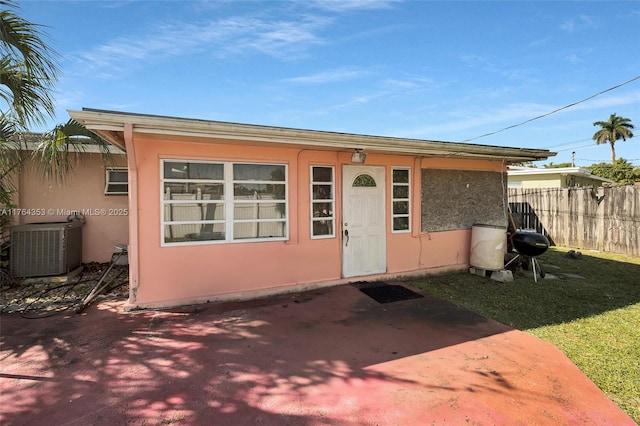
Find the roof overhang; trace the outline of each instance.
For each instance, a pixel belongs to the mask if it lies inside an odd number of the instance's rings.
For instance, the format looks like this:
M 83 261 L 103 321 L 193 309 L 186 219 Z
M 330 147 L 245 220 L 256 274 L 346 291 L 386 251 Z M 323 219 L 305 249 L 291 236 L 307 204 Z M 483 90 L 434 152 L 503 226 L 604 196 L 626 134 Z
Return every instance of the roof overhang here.
M 577 176 L 610 183 L 615 183 L 615 181 L 595 175 L 588 169 L 580 167 L 547 168 L 516 167 L 510 166 L 508 169 L 508 176 L 533 176 L 550 175 L 573 176 Z
M 548 150 L 505 147 L 414 139 L 287 128 L 162 116 L 140 114 L 83 108 L 81 111 L 75 110 L 68 111 L 71 117 L 110 143 L 125 151 L 124 131 L 126 125 L 131 125 L 134 134 L 161 135 L 195 138 L 200 138 L 205 142 L 221 139 L 243 142 L 262 143 L 273 145 L 336 150 L 346 150 L 359 149 L 371 153 L 379 153 L 422 156 L 455 156 L 464 158 L 499 159 L 507 164 L 543 160 L 557 154 Z
M 86 154 L 99 154 L 108 153 L 114 155 L 124 155 L 125 153 L 123 149 L 120 149 L 117 145 L 113 144 L 104 146 L 106 147 L 103 149 L 99 146 L 95 144 L 84 144 L 79 146 L 75 145 L 69 145 L 66 149 L 70 152 Z M 24 146 L 25 150 L 32 151 L 37 150 L 40 144 L 35 142 L 27 142 Z
M 69 152 L 85 154 L 102 154 L 125 155 L 124 151 L 118 148 L 113 144 L 104 145 L 100 144 L 85 136 L 70 136 L 71 142 L 67 144 L 64 149 Z M 51 133 L 22 132 L 18 132 L 10 139 L 18 145 L 20 150 L 29 151 L 33 151 L 37 150 L 44 144 L 48 144 L 51 140 Z
M 615 181 L 595 175 L 588 169 L 580 167 L 547 168 L 514 167 L 510 166 L 508 169 L 508 176 L 533 176 L 550 175 L 573 176 L 577 176 L 591 179 L 609 183 L 615 183 Z

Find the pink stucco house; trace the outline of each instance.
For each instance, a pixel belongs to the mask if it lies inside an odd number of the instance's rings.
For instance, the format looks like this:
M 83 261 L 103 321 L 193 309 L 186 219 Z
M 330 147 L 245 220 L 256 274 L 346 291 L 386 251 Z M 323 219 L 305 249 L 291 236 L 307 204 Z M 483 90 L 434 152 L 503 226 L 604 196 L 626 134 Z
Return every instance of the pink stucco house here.
M 477 223 L 506 226 L 506 166 L 512 163 L 541 160 L 555 154 L 545 150 L 511 148 L 252 125 L 87 109 L 69 112 L 71 117 L 126 153 L 129 184 L 128 200 L 130 284 L 129 308 L 160 307 L 216 300 L 247 298 L 314 287 L 467 268 L 472 224 Z
M 82 262 L 108 262 L 113 254 L 115 245 L 128 243 L 128 216 L 127 159 L 124 152 L 114 147 L 111 151 L 111 158 L 109 163 L 104 162 L 97 147 L 88 144 L 82 152 L 74 152 L 75 159 L 73 169 L 64 182 L 56 182 L 45 179 L 36 161 L 28 159 L 13 177 L 15 190 L 13 202 L 17 207 L 13 216 L 13 225 L 23 225 L 39 223 L 65 222 L 70 215 L 78 214 L 83 216 L 85 220 L 82 229 Z M 35 146 L 35 142 L 26 142 L 25 150 L 32 150 Z

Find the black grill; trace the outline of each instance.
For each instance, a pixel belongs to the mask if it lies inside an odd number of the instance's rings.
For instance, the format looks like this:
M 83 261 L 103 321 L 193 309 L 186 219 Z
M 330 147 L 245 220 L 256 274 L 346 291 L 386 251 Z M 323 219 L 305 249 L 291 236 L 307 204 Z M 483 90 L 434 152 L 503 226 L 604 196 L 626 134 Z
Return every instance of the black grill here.
M 541 278 L 546 277 L 541 265 L 537 264 L 535 257 L 544 253 L 549 248 L 550 243 L 547 237 L 534 231 L 526 230 L 522 230 L 516 232 L 511 235 L 511 241 L 513 249 L 519 254 L 509 261 L 505 266 L 506 267 L 522 256 L 521 263 L 525 262 L 528 264 L 529 257 L 530 258 L 534 279 L 537 283 L 537 273 L 536 269 L 538 269 Z
M 512 240 L 513 248 L 519 253 L 523 255 L 533 257 L 538 256 L 546 252 L 550 245 L 549 240 L 543 235 L 536 232 L 523 230 L 525 231 L 516 231 L 512 236 Z

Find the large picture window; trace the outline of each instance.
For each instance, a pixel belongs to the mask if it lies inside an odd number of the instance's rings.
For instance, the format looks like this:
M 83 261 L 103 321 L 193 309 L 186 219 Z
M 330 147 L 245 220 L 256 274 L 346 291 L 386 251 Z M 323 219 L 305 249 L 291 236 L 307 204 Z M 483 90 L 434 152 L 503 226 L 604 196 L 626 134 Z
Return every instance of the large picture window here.
M 286 166 L 281 164 L 267 164 L 162 160 L 162 236 L 164 244 L 227 241 L 249 241 L 271 239 L 282 240 L 288 238 Z
M 312 238 L 326 238 L 335 236 L 334 207 L 335 202 L 334 179 L 334 171 L 333 167 L 321 166 L 311 166 L 311 234 Z
M 392 173 L 392 232 L 410 232 L 410 169 L 405 169 L 393 168 Z

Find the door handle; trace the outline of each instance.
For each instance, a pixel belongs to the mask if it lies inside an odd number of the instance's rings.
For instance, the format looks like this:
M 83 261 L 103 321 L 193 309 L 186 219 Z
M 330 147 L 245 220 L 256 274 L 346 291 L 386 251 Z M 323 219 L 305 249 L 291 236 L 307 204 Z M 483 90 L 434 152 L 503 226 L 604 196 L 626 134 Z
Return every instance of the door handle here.
M 348 246 L 349 238 L 349 232 L 348 230 L 344 230 L 345 246 L 345 247 Z

